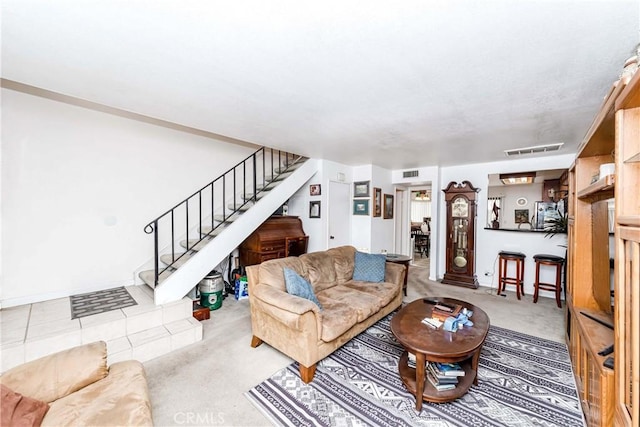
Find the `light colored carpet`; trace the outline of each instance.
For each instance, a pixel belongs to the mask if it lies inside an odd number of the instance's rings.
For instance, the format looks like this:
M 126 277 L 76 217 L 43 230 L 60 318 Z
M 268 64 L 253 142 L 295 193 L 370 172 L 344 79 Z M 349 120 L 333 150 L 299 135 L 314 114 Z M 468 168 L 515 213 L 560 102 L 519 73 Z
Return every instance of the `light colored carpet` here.
M 203 321 L 204 333 L 203 341 L 161 357 L 145 362 L 153 411 L 154 423 L 158 426 L 200 426 L 204 425 L 245 426 L 269 426 L 269 422 L 242 394 L 289 364 L 293 361 L 265 343 L 256 349 L 250 347 L 251 331 L 248 300 L 238 301 L 228 297 L 224 302 L 222 308 L 211 313 L 211 319 Z M 564 342 L 564 331 L 563 310 L 556 308 L 554 299 L 542 298 L 534 305 L 530 294 L 518 302 L 513 292 L 506 292 L 507 298 L 495 296 L 495 289 L 481 288 L 473 290 L 428 281 L 428 269 L 412 266 L 409 274 L 407 302 L 426 296 L 451 297 L 469 301 L 483 309 L 489 316 L 493 325 L 560 342 Z

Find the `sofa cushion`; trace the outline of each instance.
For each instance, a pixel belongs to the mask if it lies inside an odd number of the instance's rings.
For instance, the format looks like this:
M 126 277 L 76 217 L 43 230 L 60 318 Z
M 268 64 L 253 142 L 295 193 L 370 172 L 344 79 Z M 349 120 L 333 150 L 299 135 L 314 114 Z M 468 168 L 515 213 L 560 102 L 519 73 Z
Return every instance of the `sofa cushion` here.
M 343 285 L 348 287 L 370 295 L 376 297 L 379 301 L 381 307 L 385 306 L 391 302 L 397 295 L 402 290 L 402 286 L 394 283 L 382 282 L 378 282 L 376 283 L 351 280 Z
M 320 298 L 323 305 L 323 310 L 320 315 L 322 327 L 321 340 L 325 342 L 330 342 L 339 337 L 357 323 L 357 313 L 350 304 L 327 298 Z
M 326 251 L 327 255 L 331 256 L 333 259 L 337 283 L 344 283 L 352 278 L 354 269 L 354 262 L 356 249 L 352 246 L 342 246 L 340 247 L 332 248 Z
M 322 290 L 336 285 L 336 273 L 333 258 L 327 255 L 325 251 L 320 252 L 315 252 L 302 255 L 299 258 L 308 274 L 308 278 L 316 293 Z
M 307 279 L 306 271 L 304 266 L 298 257 L 290 257 L 271 260 L 261 263 L 259 272 L 260 282 L 271 286 L 286 292 L 286 284 L 285 282 L 283 268 L 286 267 L 294 271 L 304 278 Z
M 322 306 L 316 297 L 310 283 L 294 271 L 286 267 L 283 268 L 284 273 L 286 289 L 289 294 L 301 297 L 309 300 L 315 303 L 322 310 Z
M 342 285 L 337 285 L 319 292 L 318 297 L 325 301 L 329 300 L 342 302 L 351 306 L 352 309 L 356 311 L 357 315 L 357 321 L 361 322 L 365 320 L 375 313 L 381 308 L 380 299 L 373 295 L 360 291 L 355 288 Z
M 0 425 L 5 426 L 20 426 L 24 427 L 31 426 L 40 426 L 45 415 L 49 408 L 48 404 L 44 402 L 24 396 L 12 390 L 7 386 L 0 384 L 0 401 L 1 405 L 0 414 Z
M 353 280 L 372 282 L 383 282 L 385 276 L 386 256 L 382 254 L 369 254 L 356 251 L 354 265 Z

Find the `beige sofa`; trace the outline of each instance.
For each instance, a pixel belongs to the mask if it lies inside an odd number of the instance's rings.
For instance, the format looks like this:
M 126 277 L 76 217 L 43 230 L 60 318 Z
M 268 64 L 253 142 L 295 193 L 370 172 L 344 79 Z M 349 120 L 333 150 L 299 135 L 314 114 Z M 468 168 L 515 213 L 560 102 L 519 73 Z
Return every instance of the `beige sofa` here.
M 42 426 L 129 426 L 152 425 L 151 407 L 144 368 L 140 362 L 133 360 L 115 363 L 107 368 L 107 350 L 105 342 L 100 341 L 80 346 L 35 360 L 16 367 L 4 373 L 0 378 L 0 382 L 3 386 L 3 396 L 7 396 L 7 387 L 14 392 L 2 401 L 3 419 L 15 409 L 14 420 L 18 417 L 25 418 L 25 414 L 20 414 L 20 404 L 11 406 L 9 400 L 16 400 L 16 393 L 29 398 L 30 408 L 34 408 L 33 399 L 46 408 L 43 402 L 50 405 L 42 420 Z
M 267 261 L 259 265 L 247 267 L 247 273 L 253 337 L 251 345 L 255 347 L 265 342 L 299 362 L 301 378 L 307 383 L 311 381 L 315 373 L 316 363 L 401 305 L 403 281 L 406 269 L 404 265 L 386 262 L 384 282 L 377 283 L 356 281 L 352 280 L 356 249 L 349 245 L 324 251 L 305 254 L 299 257 L 291 257 Z M 316 295 L 322 306 L 322 310 L 310 300 L 286 293 L 283 267 L 288 267 L 310 282 Z

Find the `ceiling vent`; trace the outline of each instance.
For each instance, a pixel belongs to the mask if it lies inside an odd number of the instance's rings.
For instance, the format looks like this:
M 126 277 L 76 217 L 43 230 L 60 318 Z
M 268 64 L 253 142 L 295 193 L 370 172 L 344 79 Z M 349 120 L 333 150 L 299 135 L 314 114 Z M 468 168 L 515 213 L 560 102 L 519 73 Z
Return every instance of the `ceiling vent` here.
M 504 150 L 505 155 L 508 157 L 531 154 L 536 154 L 557 151 L 562 147 L 564 143 L 554 143 L 556 144 L 551 144 L 520 148 L 508 150 Z
M 419 171 L 417 170 L 413 170 L 409 171 L 403 171 L 403 178 L 405 178 L 418 177 L 419 173 Z

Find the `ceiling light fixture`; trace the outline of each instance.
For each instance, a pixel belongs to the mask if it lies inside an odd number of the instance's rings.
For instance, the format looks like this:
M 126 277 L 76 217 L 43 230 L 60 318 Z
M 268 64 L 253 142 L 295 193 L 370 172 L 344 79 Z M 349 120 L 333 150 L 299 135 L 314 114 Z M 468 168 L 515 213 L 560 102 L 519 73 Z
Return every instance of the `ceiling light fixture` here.
M 500 174 L 499 178 L 504 185 L 515 185 L 528 184 L 532 184 L 536 174 L 535 170 L 534 172 L 511 173 L 509 174 Z

